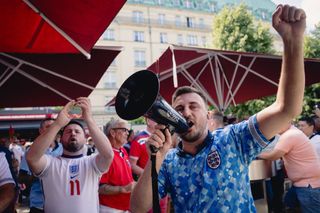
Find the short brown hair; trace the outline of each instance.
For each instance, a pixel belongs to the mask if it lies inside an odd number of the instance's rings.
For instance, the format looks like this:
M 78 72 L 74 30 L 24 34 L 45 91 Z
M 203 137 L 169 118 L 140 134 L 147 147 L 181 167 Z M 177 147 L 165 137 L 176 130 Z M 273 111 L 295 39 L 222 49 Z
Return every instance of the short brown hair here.
M 184 94 L 191 93 L 195 93 L 199 95 L 203 100 L 206 105 L 207 101 L 205 97 L 202 92 L 201 92 L 197 89 L 193 87 L 189 86 L 183 86 L 176 89 L 176 90 L 173 95 L 172 98 L 172 103 L 176 100 L 178 96 L 180 96 Z
M 223 113 L 218 110 L 215 109 L 209 112 L 209 117 L 210 119 L 214 119 L 218 121 L 223 124 L 224 122 L 224 117 Z

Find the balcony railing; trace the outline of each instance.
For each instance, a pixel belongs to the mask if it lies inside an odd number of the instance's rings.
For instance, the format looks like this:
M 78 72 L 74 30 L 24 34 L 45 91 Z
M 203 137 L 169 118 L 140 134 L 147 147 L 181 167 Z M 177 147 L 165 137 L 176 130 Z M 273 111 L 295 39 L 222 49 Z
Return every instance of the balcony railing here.
M 184 30 L 190 30 L 201 31 L 206 32 L 211 31 L 211 26 L 206 24 L 192 23 L 192 25 L 191 26 L 187 26 L 187 22 L 185 21 L 186 22 L 181 21 L 179 24 L 173 20 L 169 20 L 161 21 L 161 24 L 158 19 L 154 19 L 140 18 L 139 19 L 131 17 L 121 16 L 117 16 L 114 20 L 115 23 L 124 24 L 135 25 L 139 26 L 146 27 L 150 25 L 151 27 L 166 28 Z

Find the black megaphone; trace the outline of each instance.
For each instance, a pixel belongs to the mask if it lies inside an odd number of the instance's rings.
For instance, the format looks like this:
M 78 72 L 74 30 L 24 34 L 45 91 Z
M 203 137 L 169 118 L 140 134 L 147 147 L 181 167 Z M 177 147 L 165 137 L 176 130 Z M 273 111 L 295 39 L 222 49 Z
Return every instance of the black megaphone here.
M 142 70 L 133 74 L 123 83 L 118 92 L 116 96 L 115 102 L 115 106 L 116 112 L 121 119 L 128 120 L 132 120 L 144 116 L 151 119 L 160 124 L 166 125 L 169 129 L 173 135 L 173 132 L 180 133 L 184 133 L 188 131 L 189 127 L 187 121 L 164 100 L 159 93 L 159 86 L 160 88 L 159 80 L 156 74 L 148 70 Z

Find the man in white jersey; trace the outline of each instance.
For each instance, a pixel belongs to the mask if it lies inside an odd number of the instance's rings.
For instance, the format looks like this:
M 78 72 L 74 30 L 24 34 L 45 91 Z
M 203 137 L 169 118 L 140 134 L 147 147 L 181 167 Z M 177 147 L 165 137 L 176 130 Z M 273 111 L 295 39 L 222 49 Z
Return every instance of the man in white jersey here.
M 15 183 L 13 178 L 12 177 L 7 160 L 6 159 L 5 154 L 4 152 L 0 152 L 0 212 L 3 212 L 10 204 L 14 199 L 15 197 Z
M 99 213 L 98 189 L 100 176 L 108 170 L 114 155 L 110 142 L 101 130 L 97 126 L 92 118 L 90 100 L 84 97 L 80 97 L 74 101 L 70 101 L 62 110 L 53 124 L 42 134 L 37 138 L 31 147 L 26 157 L 29 166 L 33 173 L 41 179 L 43 187 L 45 200 L 44 205 L 44 209 L 46 213 L 54 212 L 55 213 L 73 212 L 82 213 Z M 97 155 L 85 156 L 82 155 L 82 148 L 86 142 L 85 133 L 82 124 L 70 118 L 74 117 L 69 114 L 70 108 L 76 105 L 80 107 L 82 111 L 82 116 L 88 127 L 91 136 L 99 152 Z M 56 135 L 63 127 L 61 142 L 63 146 L 63 155 L 60 157 L 54 157 L 44 154 L 54 140 Z

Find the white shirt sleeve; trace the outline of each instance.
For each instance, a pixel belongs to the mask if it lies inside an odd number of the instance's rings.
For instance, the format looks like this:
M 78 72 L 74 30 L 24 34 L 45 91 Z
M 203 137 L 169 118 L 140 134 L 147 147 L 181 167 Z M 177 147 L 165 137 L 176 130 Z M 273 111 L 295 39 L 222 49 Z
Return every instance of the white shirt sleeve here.
M 8 163 L 5 157 L 5 153 L 0 153 L 0 186 L 5 185 L 3 184 L 11 183 L 15 184 L 15 183 L 12 177 L 9 167 Z

